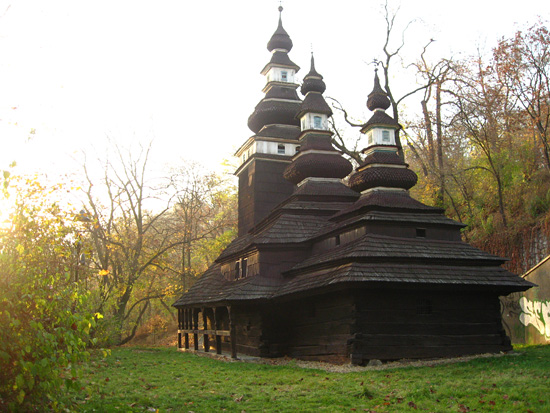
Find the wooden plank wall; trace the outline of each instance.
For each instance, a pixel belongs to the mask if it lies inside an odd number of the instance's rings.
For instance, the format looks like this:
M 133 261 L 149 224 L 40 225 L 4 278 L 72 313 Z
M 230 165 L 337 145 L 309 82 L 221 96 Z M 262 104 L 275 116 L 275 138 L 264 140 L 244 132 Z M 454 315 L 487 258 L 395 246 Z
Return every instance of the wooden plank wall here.
M 246 306 L 234 306 L 232 309 L 233 312 L 232 317 L 235 323 L 236 343 L 237 354 L 244 354 L 254 356 L 260 356 L 260 349 L 262 342 L 262 327 L 263 329 L 262 313 L 259 306 L 254 307 Z
M 422 358 L 445 357 L 511 350 L 510 343 L 502 327 L 499 301 L 496 294 L 416 291 L 375 291 L 357 293 L 357 316 L 356 333 L 352 343 L 352 364 L 362 364 L 371 359 L 390 360 L 406 358 Z
M 349 363 L 349 348 L 348 341 L 352 336 L 352 326 L 354 321 L 355 307 L 351 294 L 331 293 L 311 299 L 300 299 L 286 305 L 285 323 L 280 327 L 286 330 L 281 336 L 286 342 L 280 343 L 280 349 L 286 355 L 299 359 L 328 361 L 338 363 Z

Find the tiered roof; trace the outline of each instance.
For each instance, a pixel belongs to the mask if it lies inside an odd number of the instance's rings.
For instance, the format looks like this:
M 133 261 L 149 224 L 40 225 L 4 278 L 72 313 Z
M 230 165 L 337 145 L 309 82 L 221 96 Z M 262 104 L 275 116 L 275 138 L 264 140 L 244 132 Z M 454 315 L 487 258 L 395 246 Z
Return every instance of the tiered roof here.
M 264 89 L 266 93 L 265 97 L 258 103 L 254 111 L 250 116 L 248 120 L 248 126 L 254 133 L 258 134 L 265 127 L 272 124 L 299 126 L 299 122 L 295 117 L 301 102 L 296 91 L 298 84 L 273 79 L 269 79 Z M 265 76 L 272 67 L 292 69 L 298 72 L 300 67 L 291 61 L 288 55 L 293 46 L 292 41 L 288 34 L 283 27 L 281 15 L 283 8 L 279 7 L 280 12 L 278 26 L 268 43 L 267 48 L 272 54 L 271 59 L 261 72 Z
M 351 171 L 349 164 L 330 144 L 330 131 L 305 129 L 300 134 L 301 149 L 285 172 L 286 178 L 299 185 L 293 194 L 246 234 L 234 240 L 189 291 L 173 305 L 223 304 L 278 299 L 360 286 L 401 288 L 462 289 L 496 292 L 502 294 L 529 289 L 532 284 L 500 267 L 506 260 L 484 252 L 461 241 L 460 230 L 465 226 L 444 216 L 442 209 L 428 206 L 410 197 L 408 190 L 416 183 L 417 177 L 399 157 L 395 143 L 369 145 L 364 151 L 365 159 L 350 177 L 348 187 L 339 180 Z M 252 251 L 259 253 L 261 263 L 263 252 L 279 252 L 289 266 L 275 275 L 268 271 L 231 281 L 222 274 L 221 267 L 247 255 Z M 303 83 L 304 102 L 294 108 L 302 116 L 312 113 L 329 114 L 330 109 L 322 97 L 325 87 L 322 76 L 316 71 L 312 57 L 310 70 Z M 366 105 L 375 113 L 362 129 L 366 134 L 375 129 L 394 131 L 400 127 L 385 111 L 390 104 L 375 73 L 374 86 Z M 279 19 L 279 26 L 268 45 L 269 50 L 290 50 L 292 44 Z M 258 119 L 265 115 L 255 112 L 254 116 Z

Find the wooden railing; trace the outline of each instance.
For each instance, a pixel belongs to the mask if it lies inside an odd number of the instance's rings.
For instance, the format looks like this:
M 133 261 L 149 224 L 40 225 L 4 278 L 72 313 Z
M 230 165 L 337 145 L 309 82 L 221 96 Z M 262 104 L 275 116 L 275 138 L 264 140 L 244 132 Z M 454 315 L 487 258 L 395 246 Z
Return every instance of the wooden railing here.
M 203 340 L 203 352 L 210 352 L 210 338 L 214 340 L 215 349 L 217 354 L 222 354 L 222 337 L 229 337 L 231 348 L 231 358 L 237 358 L 236 345 L 236 336 L 234 326 L 231 315 L 231 309 L 228 305 L 227 312 L 229 316 L 229 330 L 219 329 L 220 328 L 212 329 L 200 328 L 198 316 L 201 312 L 203 317 L 202 326 L 209 326 L 205 308 L 178 309 L 178 349 L 183 350 L 190 351 L 190 335 L 193 335 L 193 351 L 199 351 L 199 337 L 202 336 Z M 213 316 L 210 320 L 210 325 L 218 327 L 220 326 L 216 317 L 216 308 L 208 308 Z

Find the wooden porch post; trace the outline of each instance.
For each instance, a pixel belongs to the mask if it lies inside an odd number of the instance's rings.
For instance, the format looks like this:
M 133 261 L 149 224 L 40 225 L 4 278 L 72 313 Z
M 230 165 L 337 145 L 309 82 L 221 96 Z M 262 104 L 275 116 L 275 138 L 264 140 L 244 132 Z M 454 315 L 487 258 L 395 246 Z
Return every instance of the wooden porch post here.
M 189 333 L 187 332 L 191 327 L 190 328 L 189 315 L 189 309 L 185 308 L 187 309 L 184 309 L 184 328 L 186 331 L 184 335 L 184 345 L 186 350 L 189 350 Z
M 228 309 L 229 321 L 230 332 L 231 348 L 231 357 L 233 358 L 237 358 L 237 352 L 236 333 L 234 315 L 231 310 L 231 305 L 226 308 Z
M 182 334 L 180 330 L 184 329 L 183 328 L 183 312 L 184 310 L 180 308 L 178 308 L 178 342 L 177 346 L 178 350 L 182 348 Z
M 199 340 L 197 330 L 198 332 L 198 309 L 194 308 L 193 307 L 192 312 L 193 327 L 194 333 L 194 350 L 197 351 L 199 350 Z
M 217 334 L 215 335 L 215 339 L 216 353 L 218 354 L 222 354 L 222 343 L 221 336 Z M 217 308 L 213 307 L 214 326 L 214 330 L 216 330 L 216 331 L 220 329 L 219 323 L 218 322 L 216 312 L 217 314 Z
M 209 335 L 205 333 L 203 335 L 203 346 L 204 352 L 209 352 Z M 201 308 L 203 323 L 203 328 L 204 330 L 208 330 L 208 326 L 206 313 L 205 308 Z

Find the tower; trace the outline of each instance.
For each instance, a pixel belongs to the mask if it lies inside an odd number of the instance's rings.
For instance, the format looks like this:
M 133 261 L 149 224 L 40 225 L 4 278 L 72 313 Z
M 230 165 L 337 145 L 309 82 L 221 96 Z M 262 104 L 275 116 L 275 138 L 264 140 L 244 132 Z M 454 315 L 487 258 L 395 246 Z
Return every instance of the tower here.
M 309 181 L 328 182 L 337 183 L 342 187 L 341 179 L 347 176 L 352 170 L 351 163 L 332 147 L 331 139 L 332 133 L 328 128 L 328 118 L 332 115 L 332 111 L 324 99 L 322 95 L 326 88 L 323 78 L 315 69 L 314 58 L 312 54 L 310 71 L 305 77 L 300 91 L 305 97 L 296 116 L 300 121 L 301 131 L 299 138 L 299 150 L 293 158 L 292 163 L 285 168 L 284 177 L 289 181 L 301 186 Z M 328 192 L 336 195 L 333 185 Z
M 294 185 L 283 178 L 283 172 L 298 149 L 298 137 L 300 133 L 299 121 L 296 116 L 300 109 L 301 101 L 297 94 L 296 72 L 301 68 L 290 60 L 288 54 L 292 48 L 292 41 L 283 27 L 281 15 L 283 8 L 279 7 L 279 25 L 266 46 L 271 55 L 271 59 L 260 73 L 266 77 L 266 84 L 262 91 L 265 95 L 248 119 L 248 126 L 255 133 L 235 152 L 240 164 L 235 173 L 239 180 L 238 217 L 238 236 L 244 235 L 256 224 L 268 215 L 273 208 L 293 193 Z
M 408 190 L 416 184 L 417 176 L 399 156 L 396 134 L 401 127 L 395 120 L 384 112 L 390 105 L 390 101 L 381 87 L 377 73 L 375 71 L 374 89 L 368 96 L 367 105 L 368 109 L 374 112 L 372 116 L 362 128 L 361 132 L 367 136 L 367 146 L 363 151 L 365 158 L 363 162 L 349 179 L 349 186 L 356 191 L 361 193 L 363 198 L 367 197 L 371 198 L 376 194 L 383 194 L 383 198 L 390 199 L 395 196 L 404 195 L 406 199 L 411 199 L 408 195 Z

